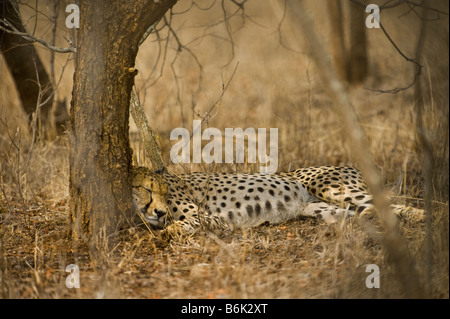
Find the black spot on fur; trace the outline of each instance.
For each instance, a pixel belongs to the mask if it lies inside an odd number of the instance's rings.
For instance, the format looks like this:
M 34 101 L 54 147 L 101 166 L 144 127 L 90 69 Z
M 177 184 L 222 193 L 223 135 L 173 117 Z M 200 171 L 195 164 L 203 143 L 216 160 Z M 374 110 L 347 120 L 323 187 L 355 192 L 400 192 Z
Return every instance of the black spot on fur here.
M 255 206 L 255 211 L 257 216 L 259 216 L 261 213 L 261 207 L 259 203 L 258 202 Z
M 286 209 L 285 205 L 280 201 L 277 202 L 277 207 L 278 211 L 285 211 Z
M 358 214 L 362 212 L 367 208 L 364 206 L 359 206 L 358 208 L 357 206 L 356 213 L 358 213 Z
M 246 208 L 247 214 L 248 212 L 249 217 L 252 217 L 253 213 L 253 207 L 251 205 L 247 205 Z

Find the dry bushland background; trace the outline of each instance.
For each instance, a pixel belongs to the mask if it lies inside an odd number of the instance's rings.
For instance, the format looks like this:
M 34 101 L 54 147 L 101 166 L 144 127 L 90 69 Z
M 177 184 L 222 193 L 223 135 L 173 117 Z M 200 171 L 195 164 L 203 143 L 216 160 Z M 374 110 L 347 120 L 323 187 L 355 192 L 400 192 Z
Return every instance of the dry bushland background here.
M 34 145 L 12 81 L 5 64 L 0 59 L 0 172 L 0 289 L 2 297 L 32 298 L 100 297 L 185 298 L 387 298 L 405 297 L 376 233 L 367 234 L 365 225 L 353 220 L 335 226 L 309 219 L 221 234 L 197 234 L 186 242 L 168 244 L 160 242 L 145 228 L 138 227 L 122 232 L 122 240 L 106 257 L 107 263 L 101 267 L 90 264 L 87 251 L 75 250 L 67 237 L 68 193 L 68 146 L 67 135 L 53 141 L 38 141 Z M 289 39 L 289 29 L 277 17 L 268 3 L 249 0 L 245 8 L 245 17 L 239 12 L 224 21 L 221 1 L 201 1 L 204 10 L 183 0 L 173 8 L 170 41 L 164 41 L 170 32 L 167 27 L 151 37 L 141 46 L 137 59 L 136 87 L 152 128 L 158 136 L 165 162 L 169 163 L 170 131 L 179 126 L 192 131 L 192 119 L 204 119 L 204 126 L 218 127 L 223 133 L 226 127 L 279 128 L 279 171 L 311 165 L 355 165 L 354 158 L 343 137 L 343 129 L 333 111 L 333 102 L 325 95 L 310 59 L 302 51 L 302 39 Z M 389 89 L 410 85 L 414 76 L 414 66 L 401 57 L 379 29 L 368 30 L 370 78 L 361 85 L 350 89 L 350 97 L 369 140 L 371 153 L 383 176 L 395 202 L 423 208 L 423 162 L 415 131 L 414 88 L 394 94 L 382 94 L 370 89 Z M 429 22 L 422 79 L 426 92 L 424 119 L 434 158 L 433 168 L 432 229 L 433 248 L 430 256 L 424 247 L 425 227 L 404 220 L 402 228 L 422 284 L 429 287 L 427 298 L 448 298 L 448 162 L 448 15 L 442 14 Z M 382 22 L 397 45 L 409 57 L 413 58 L 420 29 L 419 9 L 402 6 L 382 12 Z M 64 72 L 57 94 L 70 100 L 74 65 L 68 55 L 56 54 L 56 77 Z M 168 166 L 172 171 L 254 171 L 258 168 L 250 163 L 236 166 L 206 165 Z M 307 3 L 323 37 L 329 36 L 325 1 L 312 1 Z M 381 289 L 367 289 L 365 285 L 365 266 L 372 263 L 379 265 L 381 272 Z M 81 268 L 81 289 L 65 288 L 65 267 L 73 262 Z M 28 30 L 32 31 L 35 21 L 34 5 L 25 2 L 20 8 Z M 130 118 L 131 135 L 136 162 L 147 164 L 140 148 L 135 126 Z M 63 35 L 70 36 L 64 25 L 66 2 L 61 2 L 57 43 L 66 46 Z M 40 13 L 36 27 L 38 37 L 48 38 L 52 23 Z M 430 5 L 448 13 L 448 3 L 430 1 Z M 48 64 L 49 51 L 36 44 L 40 57 Z M 424 283 L 426 264 L 431 264 L 431 284 Z M 224 1 L 228 14 L 236 10 L 236 5 Z M 43 0 L 38 9 L 45 14 L 50 9 Z M 282 42 L 296 45 L 288 48 Z

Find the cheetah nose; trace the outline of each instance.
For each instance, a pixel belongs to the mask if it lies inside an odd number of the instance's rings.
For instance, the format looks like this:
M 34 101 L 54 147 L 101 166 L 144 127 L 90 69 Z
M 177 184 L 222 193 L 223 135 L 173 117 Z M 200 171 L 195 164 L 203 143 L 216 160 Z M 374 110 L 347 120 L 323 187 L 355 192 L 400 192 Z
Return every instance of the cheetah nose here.
M 163 211 L 155 209 L 154 212 L 155 215 L 159 218 L 165 215 L 166 213 Z

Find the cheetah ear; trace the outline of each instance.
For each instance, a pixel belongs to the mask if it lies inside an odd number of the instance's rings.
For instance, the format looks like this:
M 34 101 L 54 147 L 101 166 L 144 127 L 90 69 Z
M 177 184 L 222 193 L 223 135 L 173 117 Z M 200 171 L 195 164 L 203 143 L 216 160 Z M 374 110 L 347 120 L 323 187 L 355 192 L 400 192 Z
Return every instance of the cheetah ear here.
M 168 172 L 166 167 L 164 167 L 160 169 L 155 171 L 156 174 L 163 175 L 163 174 Z

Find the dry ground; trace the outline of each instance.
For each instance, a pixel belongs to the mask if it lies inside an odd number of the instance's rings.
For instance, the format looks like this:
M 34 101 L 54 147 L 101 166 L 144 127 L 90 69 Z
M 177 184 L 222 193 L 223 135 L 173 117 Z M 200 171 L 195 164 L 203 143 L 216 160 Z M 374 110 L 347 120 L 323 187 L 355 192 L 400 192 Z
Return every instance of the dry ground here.
M 368 298 L 401 298 L 406 296 L 382 245 L 381 234 L 357 220 L 330 225 L 311 219 L 299 219 L 279 225 L 265 225 L 255 228 L 219 234 L 199 233 L 184 241 L 166 243 L 142 226 L 120 231 L 110 250 L 102 250 L 101 263 L 90 262 L 88 247 L 75 247 L 67 236 L 68 200 L 68 135 L 51 142 L 38 141 L 34 145 L 5 64 L 1 60 L 0 115 L 0 296 L 4 298 Z M 136 65 L 140 72 L 136 80 L 136 85 L 153 129 L 158 133 L 164 157 L 167 163 L 170 149 L 169 133 L 173 128 L 184 127 L 191 131 L 192 119 L 205 118 L 205 124 L 223 130 L 227 127 L 279 128 L 279 170 L 286 170 L 312 165 L 355 165 L 351 147 L 345 143 L 342 127 L 333 112 L 333 102 L 326 97 L 309 58 L 280 45 L 276 19 L 270 10 L 250 1 L 246 12 L 251 18 L 242 23 L 240 14 L 229 20 L 234 44 L 234 58 L 224 23 L 213 24 L 223 15 L 219 4 L 209 12 L 194 7 L 187 13 L 174 16 L 174 29 L 202 65 L 201 70 L 188 50 L 179 50 L 173 39 L 168 46 L 166 59 L 158 58 L 158 44 L 153 37 L 142 46 Z M 412 89 L 395 94 L 380 94 L 366 88 L 394 88 L 410 83 L 414 70 L 395 51 L 382 34 L 369 31 L 371 77 L 362 86 L 351 89 L 350 96 L 367 135 L 371 153 L 396 203 L 424 208 L 422 156 L 416 139 Z M 430 55 L 427 63 L 428 89 L 432 90 L 432 99 L 426 101 L 427 112 L 425 120 L 434 154 L 432 207 L 433 225 L 432 229 L 433 249 L 428 252 L 424 239 L 427 230 L 424 225 L 402 221 L 402 232 L 407 241 L 420 284 L 431 288 L 425 296 L 429 298 L 449 298 L 448 166 L 448 60 Z M 413 56 L 419 25 L 414 14 L 403 14 L 409 10 L 387 11 L 383 18 L 393 37 L 408 56 Z M 172 171 L 217 170 L 255 171 L 258 167 L 249 164 L 234 166 L 168 166 Z M 381 289 L 368 289 L 365 285 L 367 263 L 380 266 Z M 67 289 L 65 267 L 73 263 L 80 267 L 81 289 Z M 58 90 L 60 96 L 70 97 L 73 65 L 69 62 Z M 431 35 L 448 32 L 448 18 L 445 26 L 430 34 L 432 52 L 448 52 L 448 38 L 442 43 Z M 320 15 L 324 2 L 309 2 L 326 37 L 327 20 Z M 222 85 L 227 82 L 238 63 L 237 70 L 223 97 L 208 117 L 207 112 L 222 93 Z M 146 164 L 138 143 L 133 143 L 137 163 Z M 48 24 L 43 17 L 37 28 L 43 37 L 48 35 Z M 61 72 L 67 56 L 57 55 L 56 73 Z M 434 74 L 446 67 L 444 82 L 434 82 Z M 431 284 L 425 280 L 427 265 L 431 267 Z M 181 12 L 189 3 L 182 0 L 175 11 Z M 39 48 L 39 52 L 48 62 L 48 51 Z M 131 120 L 131 132 L 136 130 Z
M 2 272 L 2 297 L 15 298 L 281 298 L 401 298 L 405 296 L 400 288 L 395 271 L 389 264 L 378 235 L 368 236 L 360 222 L 348 220 L 343 224 L 331 225 L 312 219 L 301 219 L 278 225 L 265 225 L 247 230 L 230 231 L 221 234 L 199 233 L 184 241 L 168 243 L 160 240 L 141 226 L 122 231 L 112 251 L 108 252 L 103 265 L 96 265 L 90 262 L 88 249 L 84 247 L 76 249 L 67 237 L 67 208 L 65 203 L 47 204 L 43 201 L 23 208 L 19 205 L 9 214 L 2 230 L 3 253 Z M 445 249 L 446 239 L 437 235 L 434 239 L 436 254 L 433 258 L 433 271 L 432 298 L 448 298 L 448 274 L 443 272 L 448 262 L 440 249 Z M 408 241 L 418 274 L 423 279 L 426 259 L 423 247 L 424 226 L 403 222 L 403 232 Z M 80 267 L 81 289 L 67 289 L 65 267 L 73 262 Z M 366 264 L 377 264 L 380 268 L 381 289 L 367 289 L 366 284 Z M 440 234 L 442 223 L 449 223 L 441 220 L 437 224 L 436 234 Z

